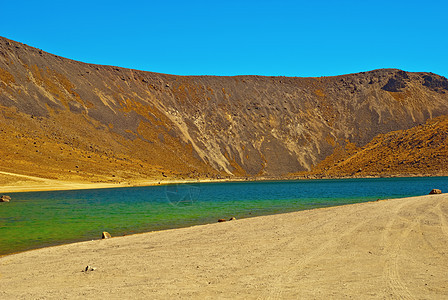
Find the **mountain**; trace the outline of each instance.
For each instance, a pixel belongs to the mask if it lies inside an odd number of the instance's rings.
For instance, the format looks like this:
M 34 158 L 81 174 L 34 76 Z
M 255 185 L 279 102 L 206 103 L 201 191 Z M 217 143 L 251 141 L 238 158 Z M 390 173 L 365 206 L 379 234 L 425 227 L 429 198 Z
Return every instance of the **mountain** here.
M 334 153 L 325 159 L 314 168 L 312 172 L 308 172 L 305 176 L 320 177 L 361 177 L 376 176 L 431 175 L 448 175 L 448 116 L 441 116 L 436 118 L 428 120 L 426 124 L 420 125 L 407 130 L 399 130 L 379 135 L 366 145 L 362 147 L 358 147 L 353 144 L 346 144 L 345 147 L 339 147 L 335 149 Z
M 448 79 L 432 73 L 414 73 L 393 69 L 383 69 L 339 76 L 312 78 L 248 76 L 179 76 L 140 71 L 111 66 L 88 64 L 66 59 L 5 38 L 0 38 L 0 156 L 0 170 L 49 178 L 97 181 L 122 181 L 144 178 L 203 178 L 271 176 L 284 177 L 293 174 L 322 174 L 322 162 L 351 147 L 357 151 L 392 132 L 403 130 L 403 139 L 408 138 L 406 129 L 419 128 L 429 120 L 448 114 Z M 433 174 L 433 169 L 421 163 L 411 171 Z M 377 147 L 392 147 L 391 152 L 403 150 L 392 143 L 384 142 Z

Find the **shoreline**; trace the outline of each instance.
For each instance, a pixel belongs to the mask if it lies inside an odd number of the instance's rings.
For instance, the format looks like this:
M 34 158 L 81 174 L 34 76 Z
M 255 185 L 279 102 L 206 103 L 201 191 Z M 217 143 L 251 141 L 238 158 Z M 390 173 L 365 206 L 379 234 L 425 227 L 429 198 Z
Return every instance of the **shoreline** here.
M 395 200 L 400 199 L 407 199 L 405 198 L 391 198 L 389 199 L 379 199 L 370 201 L 353 203 L 347 204 L 343 204 L 332 206 L 327 206 L 308 209 L 304 209 L 290 212 L 285 212 L 254 216 L 242 218 L 237 220 L 242 220 L 256 218 L 271 216 L 277 216 L 287 214 L 296 213 L 304 211 L 318 210 L 323 209 L 328 209 L 334 207 L 349 205 L 354 205 L 364 203 L 373 203 L 383 201 Z M 0 258 L 12 255 L 19 254 L 31 251 L 35 251 L 43 249 L 56 247 L 74 244 L 90 242 L 99 241 L 102 239 L 98 238 L 96 239 L 89 239 L 59 244 L 50 245 L 41 247 L 35 248 L 14 252 L 4 254 L 0 254 Z M 184 227 L 184 226 L 174 228 L 170 228 L 164 229 L 139 232 L 128 234 L 122 235 L 112 236 L 112 238 L 119 238 L 137 235 L 142 235 L 157 232 L 161 232 L 182 229 L 187 228 L 191 228 L 199 226 L 205 226 L 215 224 L 218 222 L 210 222 L 212 223 L 197 224 Z M 421 197 L 420 195 L 416 197 Z M 412 198 L 411 196 L 407 198 Z
M 0 257 L 0 298 L 82 298 L 86 295 L 106 297 L 200 298 L 215 296 L 243 298 L 247 297 L 276 298 L 346 298 L 350 296 L 361 298 L 439 298 L 448 293 L 448 287 L 444 280 L 448 258 L 445 254 L 448 240 L 448 194 L 439 194 L 368 202 L 250 218 L 233 221 L 142 233 L 102 240 L 95 240 L 42 248 L 8 255 Z M 82 272 L 86 266 L 96 267 L 94 271 Z
M 202 183 L 245 182 L 287 181 L 308 180 L 364 179 L 383 178 L 399 178 L 430 177 L 447 177 L 448 175 L 444 174 L 412 174 L 386 175 L 355 177 L 315 177 L 301 176 L 279 177 L 275 176 L 271 177 L 240 177 L 213 179 L 177 179 L 169 180 L 143 179 L 118 182 L 99 182 L 77 181 L 72 181 L 56 179 L 49 179 L 41 177 L 25 175 L 14 173 L 0 171 L 0 175 L 4 175 L 22 178 L 30 181 L 20 181 L 15 184 L 9 185 L 0 185 L 0 194 L 12 193 L 33 192 L 56 191 L 81 190 L 94 189 L 122 188 L 129 187 L 160 186 L 175 184 Z
M 403 198 L 399 198 L 381 199 L 363 202 L 344 204 L 333 206 L 329 206 L 307 209 L 300 210 L 291 212 L 279 213 L 257 216 L 250 217 L 238 219 L 239 221 L 243 220 L 255 218 L 259 218 L 292 214 L 299 213 L 305 211 L 312 211 L 317 210 L 330 209 L 336 207 L 351 205 L 356 205 L 366 203 L 374 203 L 384 201 L 389 201 L 420 197 L 426 197 L 424 196 L 414 196 Z M 95 239 L 90 239 L 82 241 L 77 241 L 66 243 L 52 245 L 20 251 L 4 254 L 0 254 L 0 258 L 24 253 L 32 251 L 38 251 L 44 249 L 57 247 L 61 247 L 69 245 L 86 243 L 104 240 L 100 238 Z M 116 236 L 112 236 L 113 239 L 122 238 L 137 235 L 143 235 L 158 232 L 162 232 L 181 229 L 198 227 L 199 226 L 206 226 L 218 223 L 213 221 L 212 223 L 198 224 L 185 227 L 172 228 L 157 230 L 148 231 Z
M 40 177 L 24 175 L 0 171 L 0 175 L 6 175 L 32 180 L 32 182 L 26 181 L 22 181 L 17 184 L 0 186 L 0 193 L 11 193 L 34 192 L 72 190 L 99 189 L 131 187 L 150 186 L 160 186 L 172 184 L 202 183 L 215 182 L 234 182 L 247 181 L 244 179 L 202 179 L 162 180 L 148 179 L 125 181 L 117 183 L 118 182 L 98 182 L 76 181 L 70 181 L 55 179 L 49 179 Z

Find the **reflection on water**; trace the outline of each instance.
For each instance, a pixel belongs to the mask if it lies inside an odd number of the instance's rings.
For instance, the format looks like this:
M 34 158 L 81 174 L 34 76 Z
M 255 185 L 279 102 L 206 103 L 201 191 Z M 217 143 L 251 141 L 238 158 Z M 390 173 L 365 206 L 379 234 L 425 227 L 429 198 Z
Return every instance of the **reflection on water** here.
M 101 238 L 101 231 L 108 231 L 114 236 L 215 222 L 221 218 L 235 217 L 239 219 L 248 217 L 375 200 L 428 194 L 431 189 L 438 188 L 443 191 L 448 188 L 448 177 L 435 177 L 431 178 L 396 178 L 327 180 L 217 183 L 193 184 L 94 190 L 18 193 L 10 194 L 12 198 L 11 203 L 0 203 L 0 254 L 8 253 L 57 244 Z

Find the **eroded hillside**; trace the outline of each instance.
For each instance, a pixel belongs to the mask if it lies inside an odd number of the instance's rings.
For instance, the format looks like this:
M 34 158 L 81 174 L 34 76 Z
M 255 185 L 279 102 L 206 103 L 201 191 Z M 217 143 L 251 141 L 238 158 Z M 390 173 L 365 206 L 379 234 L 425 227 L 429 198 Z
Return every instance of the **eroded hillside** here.
M 448 82 L 446 78 L 430 73 L 412 73 L 389 69 L 333 77 L 305 78 L 247 76 L 226 77 L 206 76 L 178 76 L 139 71 L 116 67 L 87 64 L 66 59 L 1 37 L 0 42 L 0 139 L 2 143 L 0 169 L 57 178 L 74 178 L 104 181 L 129 180 L 135 178 L 213 178 L 227 176 L 278 176 L 310 170 L 337 149 L 352 145 L 362 147 L 369 143 L 375 136 L 397 130 L 404 130 L 425 123 L 428 119 L 448 114 Z
M 334 153 L 322 161 L 313 171 L 306 174 L 306 176 L 323 177 L 355 177 L 378 176 L 429 175 L 448 175 L 448 116 L 442 116 L 429 120 L 426 124 L 417 126 L 407 130 L 401 130 L 379 135 L 366 145 L 362 147 L 357 147 L 353 144 L 348 144 L 344 147 L 339 147 L 335 149 Z

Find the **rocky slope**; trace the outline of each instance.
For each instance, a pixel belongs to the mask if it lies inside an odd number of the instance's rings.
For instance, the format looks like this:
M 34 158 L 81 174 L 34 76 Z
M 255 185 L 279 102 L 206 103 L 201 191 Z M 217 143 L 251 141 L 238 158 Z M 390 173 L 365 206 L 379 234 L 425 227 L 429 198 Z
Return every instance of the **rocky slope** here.
M 357 147 L 353 144 L 348 144 L 344 147 L 339 147 L 335 149 L 334 153 L 322 161 L 312 172 L 308 172 L 305 176 L 320 177 L 356 177 L 381 176 L 426 175 L 448 175 L 448 116 L 442 116 L 429 120 L 426 124 L 417 126 L 407 130 L 401 130 L 379 135 L 366 145 L 362 147 Z
M 11 40 L 0 38 L 0 126 L 1 156 L 0 169 L 56 178 L 74 178 L 104 181 L 130 180 L 134 178 L 207 178 L 243 176 L 284 176 L 291 173 L 308 172 L 336 150 L 352 145 L 356 148 L 365 146 L 377 135 L 399 130 L 405 130 L 424 123 L 429 119 L 448 114 L 448 79 L 432 73 L 413 73 L 392 69 L 385 69 L 333 77 L 306 78 L 246 76 L 225 77 L 207 76 L 177 76 L 83 63 L 56 56 Z M 418 172 L 433 172 L 422 164 Z

